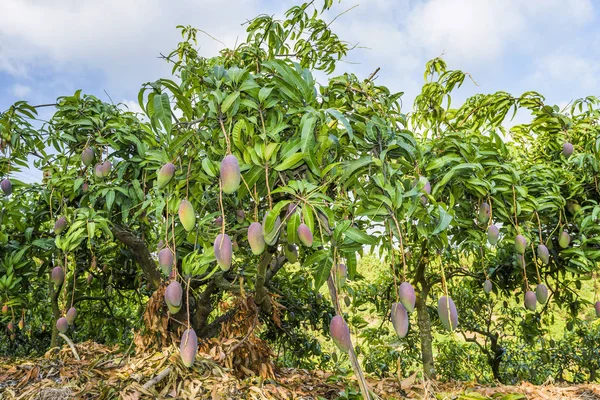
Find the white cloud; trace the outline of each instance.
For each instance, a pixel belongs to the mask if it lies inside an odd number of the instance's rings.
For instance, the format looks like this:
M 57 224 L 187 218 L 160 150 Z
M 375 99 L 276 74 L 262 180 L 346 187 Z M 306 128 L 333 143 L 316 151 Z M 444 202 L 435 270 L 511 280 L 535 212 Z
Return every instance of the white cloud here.
M 29 95 L 31 93 L 32 89 L 28 86 L 20 84 L 16 84 L 11 87 L 11 91 L 13 95 L 20 99 L 22 99 Z
M 157 0 L 105 0 L 101 1 L 33 0 L 2 0 L 2 11 L 0 15 L 0 69 L 17 76 L 27 77 L 43 68 L 50 74 L 73 72 L 94 72 L 103 74 L 109 87 L 127 91 L 132 97 L 141 83 L 167 75 L 171 67 L 158 58 L 160 52 L 166 53 L 174 49 L 181 36 L 175 25 L 192 25 L 208 32 L 230 46 L 234 45 L 237 36 L 245 34 L 241 23 L 261 10 L 259 0 L 237 0 L 235 7 L 225 7 L 220 0 L 182 0 L 175 4 Z M 204 55 L 215 55 L 222 45 L 199 33 L 199 45 Z
M 545 43 L 546 38 L 558 34 L 563 34 L 591 21 L 593 17 L 593 6 L 590 0 L 575 0 L 571 1 L 557 0 L 430 0 L 416 5 L 408 19 L 408 29 L 414 41 L 421 44 L 433 57 L 444 51 L 448 59 L 472 62 L 492 62 L 507 51 L 530 49 L 532 45 L 546 47 L 552 43 Z M 538 33 L 544 31 L 543 36 Z
M 552 58 L 553 52 L 562 44 L 571 50 L 570 55 L 575 62 L 577 87 L 597 88 L 595 61 L 584 57 L 594 40 L 588 39 L 584 49 L 573 47 L 573 43 L 584 36 L 581 29 L 592 24 L 595 17 L 594 3 L 590 0 L 370 0 L 336 19 L 331 28 L 343 39 L 361 46 L 350 53 L 346 60 L 357 64 L 341 62 L 336 73 L 350 71 L 365 79 L 376 67 L 382 67 L 377 82 L 389 86 L 392 91 L 405 91 L 405 111 L 420 89 L 425 62 L 443 52 L 450 68 L 469 71 L 481 87 L 466 82 L 457 100 L 476 91 L 490 91 L 517 82 L 512 88 L 518 93 L 525 84 L 545 82 L 568 69 L 566 64 Z M 53 98 L 80 88 L 101 96 L 104 88 L 113 98 L 133 99 L 142 83 L 169 75 L 171 66 L 156 57 L 173 49 L 181 37 L 175 25 L 191 25 L 204 30 L 232 47 L 238 38 L 245 39 L 245 27 L 241 23 L 263 12 L 280 16 L 283 10 L 299 3 L 295 1 L 239 0 L 223 5 L 222 0 L 179 0 L 176 5 L 160 0 L 117 0 L 89 1 L 59 0 L 1 0 L 3 9 L 0 15 L 0 70 L 28 80 L 27 85 L 37 88 L 30 95 Z M 201 55 L 214 55 L 223 45 L 200 33 L 198 37 Z M 327 15 L 329 21 L 359 1 L 337 3 Z M 532 78 L 523 82 L 523 75 Z M 534 60 L 544 60 L 545 66 Z M 516 71 L 504 71 L 508 66 Z
M 590 88 L 597 88 L 599 84 L 600 65 L 595 61 L 575 54 L 561 53 L 550 54 L 538 60 L 536 64 L 536 70 L 530 79 L 534 84 L 546 86 L 553 85 L 563 85 L 567 84 L 572 87 L 574 85 L 581 89 Z
M 139 113 L 143 114 L 143 110 L 142 109 L 137 101 L 129 100 L 124 100 L 119 103 L 120 104 L 120 108 L 126 111 L 130 111 L 135 113 Z

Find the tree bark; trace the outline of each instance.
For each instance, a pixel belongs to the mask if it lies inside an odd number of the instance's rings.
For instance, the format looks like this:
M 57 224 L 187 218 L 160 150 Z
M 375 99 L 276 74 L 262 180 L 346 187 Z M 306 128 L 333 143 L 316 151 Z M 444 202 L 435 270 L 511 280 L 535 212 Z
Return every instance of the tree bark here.
M 157 289 L 161 283 L 161 277 L 156 265 L 145 243 L 131 232 L 117 225 L 113 225 L 111 230 L 114 236 L 131 250 L 133 256 L 141 267 L 149 285 L 149 288 L 153 290 Z
M 54 316 L 54 323 L 52 326 L 52 331 L 50 348 L 54 348 L 54 347 L 58 346 L 58 331 L 56 326 L 56 322 L 61 316 L 58 300 L 63 284 L 59 285 L 56 289 L 54 283 L 50 280 L 50 292 L 51 304 L 52 312 Z
M 421 353 L 424 373 L 427 378 L 435 378 L 435 370 L 432 344 L 431 323 L 426 302 L 429 290 L 429 287 L 425 286 L 417 295 L 416 307 L 421 345 Z
M 428 263 L 428 253 L 427 248 L 424 244 L 421 258 L 418 264 L 413 284 L 419 284 L 420 289 L 417 293 L 416 305 L 417 313 L 417 319 L 419 330 L 421 345 L 421 354 L 424 374 L 428 378 L 435 378 L 435 369 L 433 353 L 431 327 L 431 323 L 427 307 L 427 299 L 430 288 L 425 273 L 426 267 Z
M 495 381 L 496 380 L 503 383 L 501 378 L 500 371 L 500 364 L 504 351 L 498 344 L 498 335 L 493 333 L 490 337 L 492 354 L 493 354 L 493 358 L 487 360 L 490 364 Z

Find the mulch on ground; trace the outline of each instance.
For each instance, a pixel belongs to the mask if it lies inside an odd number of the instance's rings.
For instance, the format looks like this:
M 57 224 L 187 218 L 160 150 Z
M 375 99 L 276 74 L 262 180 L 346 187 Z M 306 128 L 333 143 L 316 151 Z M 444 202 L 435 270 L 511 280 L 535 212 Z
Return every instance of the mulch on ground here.
M 69 346 L 53 349 L 40 358 L 20 360 L 0 359 L 0 399 L 107 399 L 118 398 L 135 400 L 160 398 L 225 400 L 230 399 L 336 399 L 347 388 L 356 393 L 358 387 L 352 378 L 340 378 L 328 372 L 297 369 L 276 369 L 272 377 L 266 378 L 250 373 L 244 378 L 220 363 L 224 356 L 217 351 L 199 353 L 196 364 L 191 370 L 181 364 L 177 347 L 165 347 L 162 351 L 148 351 L 126 354 L 113 347 L 108 347 L 92 342 L 85 342 L 75 345 L 79 361 Z M 486 399 L 506 400 L 529 399 L 578 399 L 585 400 L 600 399 L 600 385 L 563 386 L 550 384 L 539 386 L 524 383 L 518 386 L 481 386 L 474 384 L 419 381 L 414 376 L 401 382 L 396 379 L 369 380 L 370 386 L 376 395 L 384 399 L 412 398 L 417 399 L 463 399 L 467 400 Z

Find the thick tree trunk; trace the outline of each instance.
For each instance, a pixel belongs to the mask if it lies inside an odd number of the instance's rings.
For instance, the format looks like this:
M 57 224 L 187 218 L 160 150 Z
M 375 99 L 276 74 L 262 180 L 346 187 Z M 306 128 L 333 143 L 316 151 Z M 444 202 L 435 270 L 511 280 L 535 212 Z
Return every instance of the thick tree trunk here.
M 419 331 L 420 336 L 423 370 L 426 377 L 431 378 L 435 378 L 435 372 L 432 343 L 431 324 L 426 302 L 429 289 L 426 285 L 417 295 L 416 305 Z

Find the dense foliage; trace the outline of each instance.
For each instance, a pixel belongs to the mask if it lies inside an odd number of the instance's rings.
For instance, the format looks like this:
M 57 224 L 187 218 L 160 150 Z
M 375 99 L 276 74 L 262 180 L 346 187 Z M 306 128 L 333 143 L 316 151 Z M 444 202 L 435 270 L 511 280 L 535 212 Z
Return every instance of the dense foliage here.
M 7 354 L 30 354 L 58 344 L 58 322 L 74 306 L 78 317 L 63 328 L 71 338 L 123 343 L 133 330 L 145 329 L 164 338 L 192 328 L 200 342 L 218 336 L 223 322 L 235 318 L 237 301 L 250 295 L 262 327 L 253 332 L 279 351 L 281 364 L 348 369 L 347 359 L 356 373 L 407 375 L 418 368 L 443 378 L 543 382 L 548 376 L 577 381 L 597 379 L 599 329 L 594 319 L 595 276 L 600 258 L 600 191 L 598 185 L 600 158 L 599 100 L 591 96 L 573 102 L 564 110 L 546 104 L 542 95 L 531 91 L 518 96 L 503 92 L 476 95 L 454 108 L 450 96 L 468 77 L 437 58 L 426 64 L 425 83 L 410 112 L 401 110 L 401 95 L 375 83 L 375 74 L 364 80 L 352 74 L 333 75 L 336 64 L 349 50 L 309 3 L 288 10 L 283 21 L 263 15 L 249 22 L 246 41 L 209 59 L 196 51 L 198 29 L 180 26 L 183 40 L 165 60 L 173 65 L 173 76 L 144 84 L 138 98 L 144 117 L 80 92 L 57 99 L 53 118 L 39 126 L 36 122 L 37 107 L 19 101 L 0 115 L 0 178 L 4 179 L 0 219 L 0 297 L 3 307 L 0 349 Z M 10 176 L 31 161 L 44 172 L 44 181 L 27 185 Z M 520 109 L 531 113 L 531 122 L 506 129 L 507 122 Z M 565 318 L 568 322 L 565 334 L 547 331 Z M 313 71 L 326 71 L 327 82 L 316 83 Z M 183 335 L 182 358 L 189 359 L 187 333 Z M 346 321 L 352 329 L 353 344 L 343 337 Z M 326 340 L 331 331 L 340 350 L 336 352 Z M 146 310 L 161 301 L 158 317 Z

